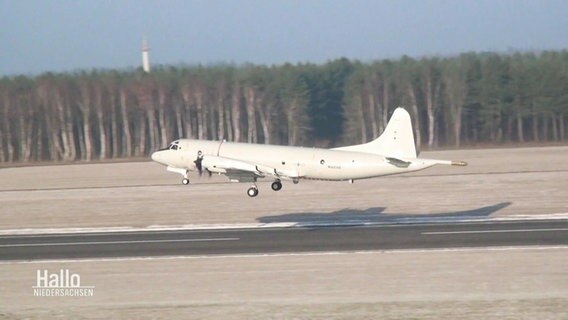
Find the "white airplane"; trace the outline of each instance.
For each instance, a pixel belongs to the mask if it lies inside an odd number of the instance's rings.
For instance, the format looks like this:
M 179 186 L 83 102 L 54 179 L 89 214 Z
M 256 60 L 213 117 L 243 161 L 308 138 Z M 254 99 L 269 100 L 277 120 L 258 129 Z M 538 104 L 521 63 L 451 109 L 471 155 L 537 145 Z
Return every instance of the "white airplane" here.
M 247 190 L 248 197 L 257 197 L 259 190 L 255 183 L 260 178 L 270 178 L 275 180 L 271 185 L 272 190 L 279 191 L 282 187 L 282 180 L 287 180 L 297 184 L 301 179 L 339 181 L 347 181 L 351 183 L 355 180 L 422 170 L 438 164 L 458 166 L 467 166 L 466 162 L 417 158 L 410 115 L 405 109 L 399 107 L 394 112 L 383 133 L 376 139 L 368 143 L 331 149 L 252 144 L 221 141 L 209 141 L 182 139 L 174 141 L 165 148 L 152 153 L 151 159 L 166 166 L 168 171 L 183 175 L 182 184 L 189 184 L 188 173 L 192 171 L 225 174 L 231 182 L 250 182 L 254 184 Z

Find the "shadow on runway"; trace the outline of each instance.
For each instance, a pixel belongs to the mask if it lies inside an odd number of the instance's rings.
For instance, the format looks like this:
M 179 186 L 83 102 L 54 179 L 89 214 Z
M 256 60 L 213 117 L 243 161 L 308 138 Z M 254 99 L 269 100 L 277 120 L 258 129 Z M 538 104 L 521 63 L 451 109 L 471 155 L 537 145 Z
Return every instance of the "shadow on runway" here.
M 312 212 L 292 213 L 279 215 L 259 217 L 257 220 L 262 223 L 297 223 L 299 227 L 303 225 L 326 224 L 351 224 L 355 225 L 369 223 L 414 223 L 437 222 L 487 219 L 491 215 L 496 212 L 511 205 L 511 202 L 503 202 L 501 203 L 470 210 L 430 214 L 389 214 L 383 213 L 386 207 L 375 207 L 362 210 L 352 209 L 343 209 L 336 211 L 327 213 L 323 212 Z

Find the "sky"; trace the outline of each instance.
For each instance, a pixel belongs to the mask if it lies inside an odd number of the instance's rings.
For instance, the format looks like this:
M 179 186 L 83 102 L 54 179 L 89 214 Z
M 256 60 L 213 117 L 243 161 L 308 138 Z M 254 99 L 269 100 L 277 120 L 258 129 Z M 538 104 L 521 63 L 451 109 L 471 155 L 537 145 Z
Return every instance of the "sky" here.
M 438 55 L 449 56 L 469 51 L 492 51 L 499 52 L 568 49 L 568 0 L 389 0 L 344 0 L 163 0 L 159 1 L 139 0 L 0 0 L 0 76 L 31 75 L 49 71 L 60 72 L 97 68 L 112 69 L 125 69 L 141 66 L 141 40 L 146 37 L 151 48 L 150 59 L 152 64 L 199 64 L 234 63 L 276 64 L 306 62 L 320 63 L 342 57 L 367 61 L 389 58 L 395 59 L 405 55 L 416 57 Z

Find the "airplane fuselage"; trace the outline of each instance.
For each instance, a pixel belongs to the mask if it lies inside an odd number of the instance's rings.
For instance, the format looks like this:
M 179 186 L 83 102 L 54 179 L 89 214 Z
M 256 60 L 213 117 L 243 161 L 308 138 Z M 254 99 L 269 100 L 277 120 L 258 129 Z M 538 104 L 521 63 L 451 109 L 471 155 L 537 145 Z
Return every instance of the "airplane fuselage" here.
M 162 150 L 153 155 L 154 160 L 173 167 L 196 171 L 195 159 L 200 155 L 204 156 L 204 161 L 211 159 L 230 159 L 255 164 L 261 172 L 265 168 L 276 169 L 281 175 L 300 177 L 304 179 L 327 180 L 351 180 L 369 178 L 424 169 L 437 164 L 426 159 L 416 159 L 408 167 L 400 167 L 392 164 L 384 156 L 365 153 L 315 148 L 267 145 L 229 142 L 221 141 L 211 141 L 180 139 L 177 150 Z M 210 171 L 217 173 L 213 167 L 209 166 Z M 218 173 L 224 173 L 221 168 Z

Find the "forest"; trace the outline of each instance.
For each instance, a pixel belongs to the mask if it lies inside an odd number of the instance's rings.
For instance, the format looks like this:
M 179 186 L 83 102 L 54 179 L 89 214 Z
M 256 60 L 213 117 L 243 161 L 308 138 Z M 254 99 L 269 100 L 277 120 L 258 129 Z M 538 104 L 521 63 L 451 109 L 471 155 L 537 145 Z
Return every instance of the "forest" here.
M 416 143 L 419 150 L 507 144 L 564 142 L 567 138 L 568 112 L 568 50 L 555 51 L 500 53 L 469 53 L 448 57 L 435 57 L 388 59 L 366 62 L 342 58 L 321 64 L 305 63 L 274 65 L 232 64 L 155 66 L 149 74 L 140 69 L 118 70 L 90 70 L 62 73 L 46 73 L 35 76 L 13 76 L 0 78 L 0 162 L 85 161 L 148 156 L 152 152 L 179 138 L 209 139 L 257 143 L 327 147 L 365 142 L 378 137 L 384 128 L 392 111 L 399 106 L 405 107 L 412 116 Z

